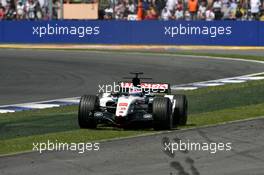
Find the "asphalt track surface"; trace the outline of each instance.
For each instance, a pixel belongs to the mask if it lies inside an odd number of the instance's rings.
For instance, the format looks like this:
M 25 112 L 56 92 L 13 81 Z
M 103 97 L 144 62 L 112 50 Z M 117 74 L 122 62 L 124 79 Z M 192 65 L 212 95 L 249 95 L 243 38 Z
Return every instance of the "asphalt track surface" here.
M 83 94 L 93 94 L 99 91 L 98 85 L 105 85 L 120 81 L 123 76 L 128 76 L 128 72 L 133 71 L 143 71 L 147 77 L 152 77 L 153 81 L 170 83 L 174 85 L 178 84 L 209 80 L 236 76 L 260 72 L 264 72 L 264 66 L 260 64 L 240 61 L 220 60 L 191 57 L 169 56 L 136 54 L 114 53 L 103 53 L 72 51 L 22 50 L 5 49 L 0 49 L 0 105 L 4 105 L 47 100 L 69 97 L 80 96 Z
M 219 126 L 182 131 L 181 130 L 163 134 L 104 142 L 100 143 L 100 150 L 88 152 L 81 154 L 74 152 L 60 152 L 30 153 L 0 158 L 0 175 L 45 175 L 49 174 L 56 175 L 70 175 L 74 174 L 83 175 L 200 175 L 263 175 L 264 169 L 264 145 L 263 141 L 264 135 L 264 119 L 259 119 L 245 122 L 241 122 Z M 213 154 L 208 151 L 177 151 L 173 154 L 169 154 L 165 149 L 163 142 L 166 138 L 171 142 L 176 143 L 179 139 L 183 142 L 202 143 L 218 142 L 225 143 L 231 142 L 232 151 L 219 151 Z
M 48 152 L 41 154 L 34 152 L 0 158 L 0 175 L 6 175 L 18 174 L 22 175 L 37 174 L 46 174 L 66 175 L 70 174 L 91 175 L 124 175 L 128 174 L 167 175 L 213 175 L 231 175 L 235 174 L 246 175 L 262 175 L 264 171 L 264 152 L 263 148 L 264 128 L 264 119 L 241 122 L 219 126 L 189 130 L 177 130 L 172 132 L 157 135 L 110 141 L 100 143 L 100 150 L 87 152 L 81 155 L 75 152 Z M 196 81 L 203 81 L 255 73 L 264 71 L 264 66 L 256 63 L 243 62 L 186 57 L 182 58 L 178 56 L 153 56 L 125 54 L 96 53 L 68 51 L 42 51 L 20 50 L 0 50 L 0 57 L 0 94 L 0 104 L 34 101 L 65 97 L 78 96 L 84 93 L 92 93 L 97 91 L 97 83 L 107 83 L 120 80 L 120 76 L 126 76 L 128 71 L 144 71 L 147 76 L 151 76 L 157 81 L 165 81 L 175 84 L 188 83 Z M 222 151 L 212 154 L 207 151 L 178 151 L 173 155 L 164 152 L 164 137 L 173 142 L 181 141 L 186 142 L 213 142 L 232 143 L 232 151 Z

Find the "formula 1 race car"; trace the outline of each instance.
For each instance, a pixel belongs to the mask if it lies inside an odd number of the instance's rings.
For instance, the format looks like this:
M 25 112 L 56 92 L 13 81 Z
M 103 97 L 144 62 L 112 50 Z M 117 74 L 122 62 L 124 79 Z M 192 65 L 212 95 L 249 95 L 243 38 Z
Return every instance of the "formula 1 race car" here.
M 149 78 L 139 78 L 139 75 L 143 74 L 142 72 L 130 73 L 136 76 L 132 78 L 132 82 L 119 82 L 120 87 L 118 92 L 106 92 L 95 95 L 83 95 L 80 100 L 78 115 L 78 120 L 80 128 L 96 128 L 98 124 L 105 124 L 107 125 L 125 128 L 130 126 L 135 127 L 140 126 L 144 126 L 152 127 L 156 130 L 164 130 L 171 129 L 179 125 L 185 125 L 187 122 L 187 100 L 185 95 L 171 95 L 170 85 L 166 83 L 141 83 L 141 79 L 151 79 Z

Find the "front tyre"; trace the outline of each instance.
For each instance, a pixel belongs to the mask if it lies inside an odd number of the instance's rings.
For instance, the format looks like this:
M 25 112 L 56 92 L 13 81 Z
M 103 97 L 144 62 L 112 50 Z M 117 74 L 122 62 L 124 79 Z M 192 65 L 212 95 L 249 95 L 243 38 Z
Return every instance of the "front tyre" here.
M 187 124 L 187 115 L 188 103 L 187 99 L 185 95 L 177 94 L 178 95 L 174 95 L 173 101 L 174 99 L 175 107 L 173 113 L 173 126 L 182 126 Z
M 95 120 L 93 115 L 95 111 L 99 109 L 99 99 L 97 96 L 93 95 L 85 95 L 81 97 L 79 105 L 78 117 L 78 121 L 80 128 L 92 128 L 90 129 L 96 128 L 97 124 L 96 120 Z
M 153 101 L 153 114 L 152 112 L 153 118 L 153 128 L 156 130 L 162 130 L 171 129 L 172 127 L 172 118 L 171 111 L 172 107 L 171 102 L 169 98 L 165 98 L 163 97 L 161 98 L 155 98 Z

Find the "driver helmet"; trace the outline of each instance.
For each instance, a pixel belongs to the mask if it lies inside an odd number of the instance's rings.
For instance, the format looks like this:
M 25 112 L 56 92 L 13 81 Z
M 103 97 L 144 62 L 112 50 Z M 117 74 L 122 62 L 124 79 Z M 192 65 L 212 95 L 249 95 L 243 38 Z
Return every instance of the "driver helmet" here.
M 133 87 L 129 89 L 129 95 L 134 96 L 142 96 L 142 92 L 141 88 L 137 87 Z

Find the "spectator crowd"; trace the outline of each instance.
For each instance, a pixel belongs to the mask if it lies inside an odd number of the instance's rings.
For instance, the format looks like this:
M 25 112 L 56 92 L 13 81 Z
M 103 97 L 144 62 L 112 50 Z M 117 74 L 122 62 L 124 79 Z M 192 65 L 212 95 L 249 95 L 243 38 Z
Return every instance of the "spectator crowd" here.
M 136 20 L 158 20 L 156 19 L 165 20 L 207 20 L 205 21 L 220 20 L 264 20 L 264 0 L 109 0 L 108 6 L 100 12 L 100 19 L 111 19 Z
M 0 20 L 30 20 L 51 19 L 57 19 L 58 17 L 58 10 L 60 7 L 60 2 L 57 0 L 52 0 L 52 13 L 49 13 L 49 4 L 49 0 L 0 0 Z
M 107 20 L 107 19 L 130 20 L 204 20 L 208 21 L 215 20 L 260 20 L 264 21 L 264 0 L 104 0 L 104 5 L 100 4 L 99 19 Z M 57 19 L 59 18 L 60 0 L 0 0 L 0 20 L 18 20 L 25 19 L 29 20 L 48 19 Z M 50 6 L 50 1 L 53 4 Z

